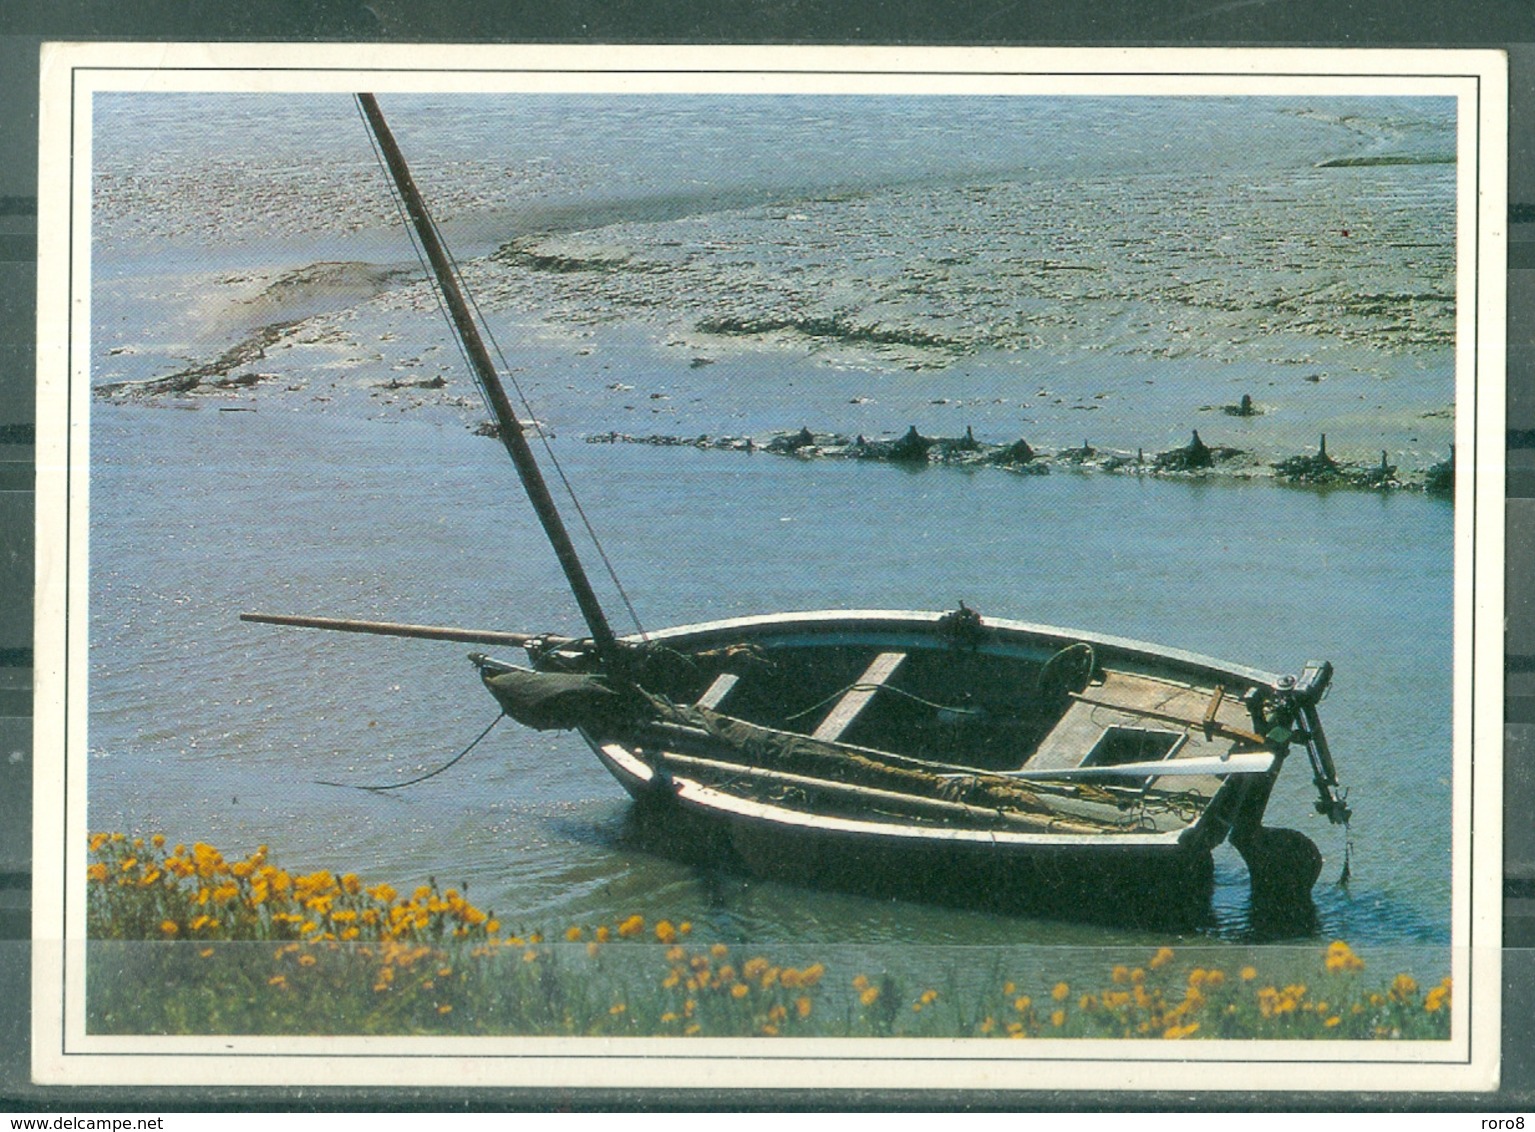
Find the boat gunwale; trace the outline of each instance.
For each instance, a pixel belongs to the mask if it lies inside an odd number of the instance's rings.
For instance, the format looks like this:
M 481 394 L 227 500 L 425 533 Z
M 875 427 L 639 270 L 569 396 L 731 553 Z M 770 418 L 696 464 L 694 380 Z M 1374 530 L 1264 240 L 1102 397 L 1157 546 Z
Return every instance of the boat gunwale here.
M 949 612 L 875 609 L 839 610 L 823 609 L 742 616 L 670 627 L 622 638 L 626 644 L 636 645 L 694 637 L 726 636 L 748 630 L 791 630 L 796 628 L 868 633 L 936 627 Z M 1171 664 L 1212 676 L 1230 676 L 1275 689 L 1285 677 L 1279 674 L 1177 648 L 1102 633 L 1001 618 L 983 617 L 982 628 L 1001 632 L 1003 640 L 976 641 L 975 652 L 994 653 L 1005 651 L 998 646 L 1024 643 L 1006 641 L 1008 636 L 1037 638 L 1043 641 L 1083 642 L 1137 659 Z M 933 634 L 924 632 L 916 635 L 926 638 Z

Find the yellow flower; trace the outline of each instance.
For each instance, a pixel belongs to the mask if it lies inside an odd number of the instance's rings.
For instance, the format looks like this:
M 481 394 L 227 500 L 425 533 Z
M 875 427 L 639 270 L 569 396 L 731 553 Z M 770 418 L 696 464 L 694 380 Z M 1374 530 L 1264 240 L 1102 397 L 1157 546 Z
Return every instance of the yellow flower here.
M 1331 973 L 1363 970 L 1364 964 L 1345 941 L 1337 940 L 1330 944 L 1325 954 L 1324 963 L 1325 969 Z
M 749 986 L 745 983 L 737 983 L 731 989 L 731 994 L 734 998 L 739 999 L 746 997 L 749 992 Z
M 1056 1002 L 1063 1001 L 1069 996 L 1070 992 L 1069 985 L 1065 982 L 1059 982 L 1052 988 L 1051 995 Z
M 1123 965 L 1116 965 L 1112 970 L 1111 975 L 1111 979 L 1115 984 L 1122 985 L 1128 982 L 1130 974 L 1129 969 Z
M 1424 1007 L 1426 1012 L 1435 1013 L 1449 1004 L 1451 993 L 1451 980 L 1447 976 L 1441 983 L 1430 990 L 1425 998 Z
M 796 1012 L 799 1018 L 803 1019 L 809 1017 L 812 1010 L 812 1000 L 807 996 L 803 996 L 796 997 L 795 1004 Z
M 622 1003 L 617 1003 L 612 1006 L 609 1011 L 610 1015 L 616 1016 L 626 1012 L 627 1008 L 626 1004 Z
M 1064 1010 L 1055 1010 L 1050 1017 L 1051 1026 L 1058 1028 L 1063 1027 L 1067 1016 Z
M 156 833 L 150 839 L 153 846 L 160 848 L 164 846 L 166 839 L 164 835 L 160 833 Z
M 723 943 L 716 943 L 710 947 L 710 954 L 717 959 L 726 957 L 729 952 L 728 946 Z
M 175 935 L 179 930 L 177 923 L 171 920 L 167 919 L 160 924 L 160 930 L 167 935 Z
M 860 1001 L 865 1006 L 870 1006 L 879 998 L 880 992 L 879 988 L 875 986 L 868 986 L 860 993 Z
M 1031 997 L 1024 995 L 1015 999 L 1014 1004 L 1014 1009 L 1020 1013 L 1027 1011 L 1032 1006 L 1032 1001 Z
M 1241 978 L 1244 982 L 1249 982 L 1257 978 L 1257 972 L 1255 967 L 1249 965 L 1242 968 L 1239 973 Z
M 1188 1036 L 1199 1030 L 1199 1022 L 1193 1022 L 1180 1026 L 1175 1025 L 1164 1030 L 1162 1038 L 1172 1040 L 1177 1040 Z
M 654 933 L 659 942 L 670 945 L 677 937 L 677 929 L 667 920 L 662 920 L 655 925 Z
M 1415 980 L 1407 974 L 1398 974 L 1393 982 L 1390 991 L 1392 998 L 1399 1002 L 1404 1002 L 1416 996 L 1419 988 Z
M 642 916 L 635 914 L 626 919 L 618 928 L 618 934 L 624 938 L 632 938 L 642 932 L 644 927 L 644 920 Z
M 108 867 L 103 863 L 98 862 L 90 865 L 87 871 L 88 877 L 91 881 L 104 882 L 108 879 Z
M 1158 949 L 1158 950 L 1148 964 L 1153 969 L 1159 969 L 1172 961 L 1174 957 L 1174 953 L 1172 949 L 1164 946 Z
M 577 942 L 581 940 L 583 933 L 583 929 L 579 926 L 573 925 L 566 930 L 565 935 L 566 940 L 570 942 Z

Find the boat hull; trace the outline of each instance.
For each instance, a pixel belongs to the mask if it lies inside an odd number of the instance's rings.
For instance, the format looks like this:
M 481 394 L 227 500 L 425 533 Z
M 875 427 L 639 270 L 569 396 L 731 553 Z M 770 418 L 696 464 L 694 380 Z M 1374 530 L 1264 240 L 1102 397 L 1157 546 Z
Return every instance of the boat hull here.
M 1087 844 L 1077 839 L 1001 839 L 997 836 L 943 837 L 909 827 L 871 822 L 830 823 L 805 814 L 768 807 L 747 807 L 714 796 L 683 780 L 660 785 L 632 752 L 591 738 L 587 741 L 601 762 L 634 799 L 644 847 L 678 859 L 724 867 L 773 881 L 879 898 L 898 899 L 1011 914 L 1027 914 L 1135 926 L 1194 927 L 1208 919 L 1214 886 L 1213 856 L 1209 847 L 1168 841 L 1130 845 Z
M 990 909 L 1139 924 L 1194 924 L 1208 916 L 1213 888 L 1213 848 L 1229 837 L 1246 851 L 1263 843 L 1262 814 L 1284 756 L 1280 751 L 1266 772 L 1209 778 L 1198 816 L 1186 822 L 1084 830 L 1081 825 L 976 820 L 922 820 L 881 807 L 831 809 L 795 801 L 795 790 L 743 790 L 727 778 L 693 775 L 688 766 L 703 762 L 696 747 L 667 748 L 654 732 L 635 739 L 581 727 L 581 733 L 602 764 L 634 798 L 650 845 L 693 858 L 699 853 L 759 876 L 822 888 Z M 748 646 L 770 657 L 849 649 L 919 655 L 955 666 L 1015 665 L 1087 642 L 1103 666 L 1201 691 L 1213 687 L 1274 689 L 1283 686 L 1278 675 L 1140 642 L 1017 622 L 986 620 L 983 633 L 956 644 L 943 614 L 900 611 L 832 612 L 771 615 L 668 629 L 649 635 L 648 642 L 679 654 Z M 1264 899 L 1307 903 L 1314 876 L 1295 874 L 1283 885 L 1267 884 Z M 1233 698 L 1222 710 L 1228 725 L 1237 709 Z M 1196 725 L 1186 724 L 1186 738 L 1198 739 Z M 1208 741 L 1215 707 L 1203 728 Z

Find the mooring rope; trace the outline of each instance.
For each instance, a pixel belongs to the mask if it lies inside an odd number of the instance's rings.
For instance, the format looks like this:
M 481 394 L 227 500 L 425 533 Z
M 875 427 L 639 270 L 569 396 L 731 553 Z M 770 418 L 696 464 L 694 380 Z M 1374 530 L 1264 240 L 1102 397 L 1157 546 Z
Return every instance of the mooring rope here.
M 445 764 L 427 773 L 402 782 L 387 784 L 360 784 L 321 780 L 315 780 L 316 784 L 322 785 L 357 789 L 372 792 L 381 792 L 393 790 L 416 784 L 441 774 L 456 764 L 479 744 L 505 715 L 504 712 L 497 715 L 485 729 L 466 747 Z

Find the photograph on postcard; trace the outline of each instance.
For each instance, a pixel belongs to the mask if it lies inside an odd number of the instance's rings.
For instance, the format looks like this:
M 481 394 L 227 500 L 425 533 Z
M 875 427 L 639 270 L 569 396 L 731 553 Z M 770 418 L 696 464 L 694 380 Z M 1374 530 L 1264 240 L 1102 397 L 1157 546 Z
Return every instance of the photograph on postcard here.
M 900 75 L 561 71 L 229 74 L 79 70 L 70 107 L 70 356 L 52 420 L 68 438 L 67 654 L 59 667 L 61 925 L 64 1055 L 196 1050 L 198 1039 L 431 1039 L 629 1041 L 648 1058 L 706 1059 L 720 1038 L 876 1060 L 942 1040 L 952 1080 L 969 1058 L 1026 1068 L 1030 1057 L 1249 1062 L 1469 1067 L 1476 1010 L 1496 1020 L 1496 987 L 1473 999 L 1471 546 L 1502 529 L 1468 480 L 1488 473 L 1476 437 L 1502 406 L 1478 308 L 1478 175 L 1488 151 L 1475 76 L 1355 74 L 1338 54 L 1314 75 L 1157 74 L 950 71 L 940 53 Z

